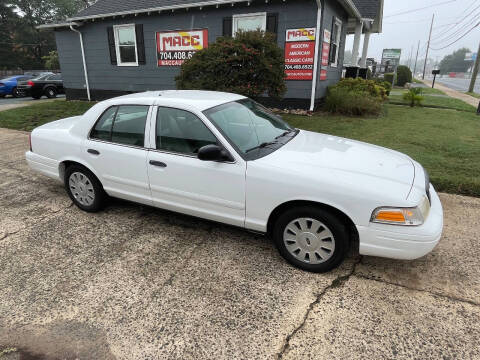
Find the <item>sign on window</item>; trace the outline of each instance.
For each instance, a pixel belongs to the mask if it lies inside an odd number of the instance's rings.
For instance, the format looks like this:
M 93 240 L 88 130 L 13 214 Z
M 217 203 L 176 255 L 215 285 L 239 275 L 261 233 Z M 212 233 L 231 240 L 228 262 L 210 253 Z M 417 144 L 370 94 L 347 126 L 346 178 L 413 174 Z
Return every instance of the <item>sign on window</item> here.
M 208 29 L 201 29 L 203 30 L 181 31 L 156 32 L 158 66 L 179 66 L 189 59 L 198 51 L 208 47 Z
M 285 55 L 285 66 L 286 80 L 313 80 L 313 72 L 315 52 L 315 46 L 316 28 L 300 28 L 298 29 L 288 29 L 286 32 Z

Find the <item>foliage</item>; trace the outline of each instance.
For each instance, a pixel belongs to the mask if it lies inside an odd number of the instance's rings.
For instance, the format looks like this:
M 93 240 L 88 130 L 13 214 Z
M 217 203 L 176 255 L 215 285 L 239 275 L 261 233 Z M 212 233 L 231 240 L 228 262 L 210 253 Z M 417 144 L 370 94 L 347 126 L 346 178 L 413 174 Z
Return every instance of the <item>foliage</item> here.
M 379 117 L 361 117 L 355 118 L 335 115 L 315 114 L 310 117 L 286 114 L 282 117 L 296 128 L 350 138 L 390 148 L 405 153 L 421 163 L 428 170 L 432 182 L 437 191 L 441 191 L 480 197 L 480 165 L 480 137 L 475 135 L 479 133 L 480 129 L 479 117 L 474 113 L 437 109 L 431 109 L 423 107 L 410 108 L 386 104 L 385 109 Z
M 372 80 L 378 85 L 381 86 L 386 89 L 386 95 L 389 96 L 392 88 L 392 84 L 390 82 L 386 81 L 383 79 L 376 78 Z
M 457 50 L 451 54 L 444 57 L 440 63 L 440 69 L 442 74 L 453 72 L 465 72 L 472 66 L 473 62 L 471 61 L 465 61 L 465 55 L 471 51 L 466 48 L 462 48 Z
M 338 87 L 331 87 L 328 91 L 324 106 L 325 110 L 331 113 L 352 116 L 379 115 L 382 108 L 382 102 L 380 98 L 371 96 L 370 93 L 362 91 L 353 91 L 346 88 Z
M 58 56 L 58 52 L 56 51 L 50 51 L 48 55 L 41 58 L 45 61 L 45 68 L 49 70 L 55 70 L 60 69 L 59 59 Z
M 360 78 L 343 78 L 336 84 L 328 88 L 328 89 L 340 88 L 355 92 L 365 92 L 370 96 L 375 98 L 379 98 L 382 100 L 386 100 L 386 88 L 382 85 L 373 80 L 367 80 Z
M 387 73 L 385 74 L 384 75 L 384 79 L 385 81 L 390 83 L 392 86 L 394 81 L 395 75 L 394 73 Z
M 413 107 L 416 105 L 420 106 L 422 102 L 424 99 L 422 95 L 422 88 L 418 87 L 411 87 L 403 96 L 404 100 L 409 102 L 410 106 Z
M 422 107 L 428 107 L 442 109 L 450 109 L 465 112 L 476 113 L 476 107 L 473 106 L 461 100 L 449 97 L 450 96 L 437 96 L 443 94 L 436 89 L 426 88 L 422 88 L 422 94 L 423 98 Z M 410 100 L 404 100 L 403 96 L 408 90 L 394 90 L 389 98 L 389 103 L 393 104 L 402 105 L 410 105 Z
M 397 80 L 396 85 L 403 87 L 406 83 L 411 83 L 412 81 L 412 73 L 410 69 L 406 66 L 400 65 L 397 69 Z
M 241 94 L 255 99 L 265 93 L 273 97 L 281 97 L 286 91 L 284 67 L 284 57 L 282 49 L 278 47 L 273 34 L 260 31 L 238 32 L 235 38 L 221 37 L 207 48 L 197 52 L 193 57 L 182 64 L 180 74 L 176 77 L 177 87 L 181 89 L 199 89 L 231 92 Z
M 2 43 L 0 47 L 0 68 L 5 69 L 43 69 L 44 63 L 42 57 L 47 55 L 50 51 L 55 50 L 56 46 L 53 32 L 49 31 L 38 31 L 35 26 L 46 23 L 63 21 L 67 17 L 72 16 L 82 8 L 86 6 L 88 1 L 64 0 L 4 0 L 0 2 L 0 36 Z

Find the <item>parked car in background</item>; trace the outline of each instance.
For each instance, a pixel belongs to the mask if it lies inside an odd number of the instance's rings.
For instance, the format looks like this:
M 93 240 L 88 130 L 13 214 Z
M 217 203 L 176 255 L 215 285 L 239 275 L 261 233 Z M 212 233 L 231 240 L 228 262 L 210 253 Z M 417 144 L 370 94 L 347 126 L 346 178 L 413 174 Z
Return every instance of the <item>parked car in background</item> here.
M 12 95 L 14 97 L 21 97 L 22 93 L 18 91 L 18 82 L 25 81 L 26 81 L 36 76 L 33 74 L 30 75 L 26 74 L 24 75 L 17 75 L 13 76 L 3 79 L 0 80 L 0 98 L 2 98 L 8 95 Z
M 108 195 L 216 221 L 271 235 L 282 256 L 297 267 L 314 272 L 327 271 L 339 265 L 347 254 L 348 248 L 358 241 L 360 254 L 400 259 L 415 259 L 428 253 L 439 243 L 443 226 L 442 205 L 423 167 L 408 156 L 385 148 L 339 137 L 295 129 L 261 105 L 243 96 L 225 93 L 202 91 L 155 91 L 114 98 L 97 104 L 84 114 L 48 123 L 33 130 L 26 158 L 32 169 L 63 182 L 72 201 L 82 210 L 92 212 L 100 210 Z
M 36 99 L 38 99 L 44 96 L 51 98 L 55 98 L 59 94 L 63 94 L 64 92 L 63 82 L 61 74 L 48 73 L 44 73 L 36 77 L 25 81 L 19 82 L 18 86 L 18 90 L 26 96 L 30 96 Z

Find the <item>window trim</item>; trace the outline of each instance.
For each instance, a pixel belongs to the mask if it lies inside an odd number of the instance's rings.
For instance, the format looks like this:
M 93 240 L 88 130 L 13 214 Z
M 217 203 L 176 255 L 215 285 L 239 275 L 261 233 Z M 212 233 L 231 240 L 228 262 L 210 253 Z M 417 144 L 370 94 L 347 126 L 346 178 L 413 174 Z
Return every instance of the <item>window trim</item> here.
M 144 150 L 150 150 L 146 145 L 148 140 L 148 145 L 150 145 L 149 133 L 150 129 L 146 129 L 153 111 L 152 109 L 153 107 L 152 105 L 140 104 L 115 104 L 106 108 L 98 117 L 88 133 L 87 140 L 99 142 L 114 145 L 132 148 Z M 110 132 L 112 135 L 114 124 L 118 113 L 118 109 L 122 106 L 143 106 L 148 108 L 144 131 L 144 146 L 139 146 L 119 143 L 102 139 L 93 138 L 91 135 L 95 128 L 97 124 L 106 112 L 113 107 L 117 108 L 113 119 L 111 128 Z
M 185 157 L 194 158 L 201 161 L 196 154 L 190 154 L 165 150 L 157 148 L 157 124 L 158 112 L 159 108 L 165 108 L 184 111 L 190 113 L 200 120 L 207 129 L 213 136 L 216 140 L 219 145 L 235 160 L 231 161 L 225 160 L 219 161 L 214 161 L 221 163 L 234 164 L 237 162 L 236 159 L 223 143 L 213 132 L 205 122 L 202 118 L 195 113 L 191 111 L 184 109 L 172 106 L 154 105 L 154 109 L 152 113 L 151 119 L 153 128 L 151 132 L 153 139 L 154 137 L 153 143 L 150 143 L 149 151 L 152 151 L 165 154 L 181 156 Z M 152 139 L 149 141 L 152 142 Z
M 123 24 L 119 25 L 113 25 L 113 31 L 115 43 L 116 54 L 117 62 L 117 66 L 139 66 L 138 59 L 137 41 L 136 34 L 136 24 Z M 124 28 L 133 28 L 135 45 L 135 62 L 122 62 L 121 60 L 120 47 L 119 41 L 118 30 Z
M 235 36 L 238 31 L 238 29 L 236 29 L 238 23 L 238 19 L 245 17 L 252 17 L 256 16 L 258 17 L 262 16 L 263 17 L 262 30 L 266 32 L 267 22 L 267 12 L 258 12 L 256 13 L 236 14 L 232 16 L 232 37 L 236 37 Z
M 343 22 L 339 19 L 335 17 L 335 24 L 338 25 L 338 28 L 336 36 L 336 42 L 334 43 L 336 46 L 335 63 L 331 63 L 330 66 L 336 68 L 338 65 L 339 50 L 341 41 L 341 37 L 343 29 Z M 333 35 L 332 33 L 331 36 Z

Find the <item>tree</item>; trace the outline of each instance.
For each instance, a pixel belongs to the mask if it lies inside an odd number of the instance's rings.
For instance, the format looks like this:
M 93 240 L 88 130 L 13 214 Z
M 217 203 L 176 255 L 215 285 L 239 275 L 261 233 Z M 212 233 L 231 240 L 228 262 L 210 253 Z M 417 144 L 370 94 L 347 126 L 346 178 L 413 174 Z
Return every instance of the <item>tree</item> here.
M 56 51 L 50 51 L 50 53 L 42 58 L 45 62 L 45 68 L 51 70 L 58 70 L 60 67 L 58 55 L 58 52 Z
M 465 72 L 472 66 L 473 62 L 471 61 L 465 61 L 465 55 L 471 51 L 466 48 L 462 48 L 444 57 L 440 63 L 440 69 L 443 74 L 453 72 Z
M 396 85 L 400 86 L 404 86 L 407 82 L 408 83 L 412 82 L 412 72 L 407 66 L 401 65 L 397 67 L 397 78 Z
M 199 89 L 231 92 L 241 94 L 249 97 L 256 98 L 267 92 L 271 97 L 280 97 L 286 92 L 283 51 L 277 45 L 274 34 L 258 31 L 238 32 L 234 38 L 221 37 L 207 48 L 199 51 L 190 59 L 182 64 L 180 74 L 176 77 L 177 87 L 181 89 Z

